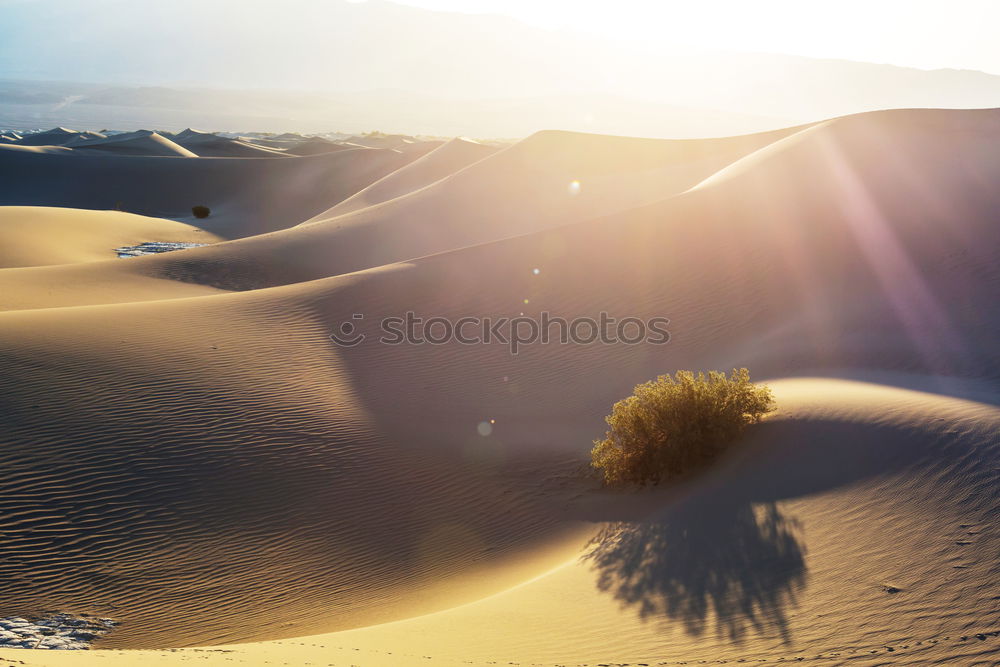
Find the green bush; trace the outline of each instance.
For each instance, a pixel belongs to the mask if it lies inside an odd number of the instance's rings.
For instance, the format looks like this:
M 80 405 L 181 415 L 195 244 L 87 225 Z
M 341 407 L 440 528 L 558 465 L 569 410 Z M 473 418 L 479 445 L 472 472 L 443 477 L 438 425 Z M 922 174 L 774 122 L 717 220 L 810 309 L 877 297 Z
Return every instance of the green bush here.
M 679 371 L 636 386 L 633 395 L 616 403 L 606 421 L 610 429 L 603 440 L 595 441 L 591 454 L 591 465 L 602 472 L 607 485 L 658 484 L 661 480 L 697 469 L 713 458 L 723 447 L 741 435 L 747 425 L 757 422 L 765 414 L 773 410 L 774 400 L 769 388 L 752 384 L 747 368 L 733 370 L 728 378 L 724 372 L 711 371 L 707 374 Z

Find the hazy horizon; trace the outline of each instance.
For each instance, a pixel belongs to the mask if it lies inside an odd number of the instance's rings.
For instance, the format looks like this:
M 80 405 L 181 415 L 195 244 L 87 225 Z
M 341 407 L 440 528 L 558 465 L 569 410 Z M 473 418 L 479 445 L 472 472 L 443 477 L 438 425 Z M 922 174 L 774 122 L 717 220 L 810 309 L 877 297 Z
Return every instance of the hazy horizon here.
M 754 4 L 753 12 L 730 0 L 696 4 L 626 2 L 610 12 L 601 5 L 552 3 L 451 2 L 447 0 L 349 1 L 286 0 L 277 12 L 264 3 L 183 0 L 137 4 L 119 0 L 68 1 L 0 0 L 8 20 L 0 28 L 0 125 L 11 128 L 77 124 L 91 129 L 182 128 L 189 125 L 231 131 L 382 131 L 441 136 L 520 137 L 545 129 L 674 138 L 746 133 L 883 108 L 916 107 L 978 108 L 1000 106 L 1000 76 L 973 70 L 919 69 L 919 65 L 980 65 L 1000 72 L 1000 61 L 994 64 L 983 27 L 995 10 L 970 0 L 945 13 L 925 3 L 872 2 L 867 21 L 854 1 L 832 13 L 816 5 L 792 11 L 784 0 Z M 927 60 L 915 61 L 911 44 L 947 27 L 948 35 L 929 43 Z M 896 53 L 864 50 L 874 30 Z M 811 51 L 774 37 L 775 31 L 813 42 Z M 845 24 L 857 27 L 850 40 L 841 39 Z M 38 34 L 60 35 L 40 48 Z M 867 55 L 895 64 L 854 60 Z M 606 16 L 606 26 L 595 26 L 594 16 Z M 950 28 L 960 18 L 965 32 Z M 727 20 L 709 20 L 712 10 Z M 822 50 L 824 42 L 843 48 Z

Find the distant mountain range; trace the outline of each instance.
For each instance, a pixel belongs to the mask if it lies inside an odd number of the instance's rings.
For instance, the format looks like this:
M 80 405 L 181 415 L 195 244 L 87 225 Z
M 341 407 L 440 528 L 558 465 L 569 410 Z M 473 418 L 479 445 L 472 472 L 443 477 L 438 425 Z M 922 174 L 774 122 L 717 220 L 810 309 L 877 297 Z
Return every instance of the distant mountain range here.
M 689 109 L 598 94 L 586 94 L 488 100 L 457 100 L 399 91 L 373 91 L 337 94 L 116 86 L 15 81 L 0 81 L 0 129 L 48 128 L 60 125 L 80 129 L 118 129 L 151 128 L 174 131 L 190 126 L 241 133 L 254 131 L 341 132 L 348 134 L 372 130 L 404 131 L 410 134 L 488 138 L 518 138 L 547 127 L 616 134 L 686 137 L 733 134 L 793 124 L 793 120 L 701 109 Z
M 961 70 L 930 71 L 876 64 L 778 55 L 711 52 L 666 47 L 653 53 L 593 38 L 535 28 L 505 17 L 429 11 L 378 0 L 366 2 L 286 0 L 262 21 L 259 5 L 248 4 L 242 14 L 233 14 L 231 3 L 179 0 L 136 3 L 129 0 L 18 0 L 4 4 L 5 19 L 0 29 L 0 122 L 8 126 L 70 124 L 136 126 L 154 123 L 169 130 L 191 125 L 223 129 L 320 131 L 381 129 L 414 133 L 485 136 L 521 136 L 545 127 L 654 136 L 690 136 L 739 132 L 881 108 L 906 107 L 1000 107 L 1000 76 Z

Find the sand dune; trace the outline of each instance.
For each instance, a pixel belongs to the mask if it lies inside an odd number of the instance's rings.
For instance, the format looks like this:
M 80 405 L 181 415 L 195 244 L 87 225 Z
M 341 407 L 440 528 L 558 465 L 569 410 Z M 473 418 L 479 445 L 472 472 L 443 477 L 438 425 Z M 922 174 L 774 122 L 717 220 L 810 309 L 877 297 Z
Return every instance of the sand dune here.
M 129 664 L 129 660 L 167 664 L 190 658 L 206 664 L 302 664 L 320 661 L 373 665 L 550 664 L 739 662 L 816 660 L 831 664 L 973 664 L 990 661 L 997 648 L 995 603 L 988 582 L 998 542 L 989 520 L 997 510 L 988 465 L 997 461 L 995 434 L 1000 418 L 996 407 L 910 390 L 836 380 L 800 379 L 773 383 L 784 409 L 709 474 L 671 489 L 642 495 L 639 504 L 609 493 L 583 488 L 570 512 L 598 522 L 591 542 L 561 564 L 499 594 L 433 614 L 356 630 L 280 641 L 167 652 L 144 651 L 73 656 L 75 664 Z M 33 664 L 64 665 L 65 655 L 40 654 Z
M 446 142 L 439 140 L 423 140 L 406 135 L 396 134 L 388 135 L 377 133 L 353 136 L 340 143 L 351 146 L 364 146 L 370 148 L 390 149 L 413 155 L 421 155 L 434 149 Z
M 80 132 L 62 127 L 57 127 L 50 130 L 24 135 L 17 141 L 18 145 L 27 146 L 59 146 L 83 138 L 102 138 L 104 135 L 92 132 Z
M 1000 361 L 995 296 L 1000 280 L 998 111 L 901 110 L 858 115 L 768 134 L 704 141 L 665 141 L 544 132 L 492 154 L 469 142 L 450 142 L 417 160 L 391 150 L 352 150 L 284 160 L 223 160 L 0 154 L 0 175 L 13 177 L 22 197 L 46 198 L 41 184 L 96 169 L 88 185 L 61 195 L 83 207 L 105 180 L 134 188 L 148 207 L 164 195 L 142 186 L 154 176 L 197 191 L 226 221 L 214 233 L 245 238 L 152 257 L 92 262 L 114 237 L 109 212 L 7 209 L 0 218 L 14 268 L 0 269 L 0 347 L 4 359 L 0 499 L 0 596 L 10 614 L 89 613 L 123 621 L 99 646 L 154 649 L 260 641 L 208 651 L 93 653 L 94 664 L 175 661 L 400 665 L 485 663 L 594 664 L 811 659 L 831 663 L 973 664 L 994 659 L 999 646 L 996 531 Z M 611 404 L 639 382 L 673 369 L 747 366 L 776 389 L 780 409 L 710 472 L 656 491 L 621 493 L 604 490 L 586 471 L 589 449 Z M 386 345 L 378 322 L 407 313 L 445 318 L 530 316 L 670 318 L 669 344 L 524 344 L 515 356 L 507 343 Z M 32 225 L 47 239 L 78 215 L 87 248 L 67 242 L 56 266 L 40 266 Z M 127 216 L 128 234 L 166 234 L 170 221 Z M 368 337 L 350 348 L 331 342 L 346 321 Z M 66 656 L 31 656 L 35 664 L 66 664 Z M 177 226 L 178 238 L 208 233 Z
M 400 197 L 432 184 L 495 152 L 498 148 L 463 139 L 453 139 L 402 168 L 388 175 L 323 213 L 319 218 L 326 219 L 341 215 Z M 310 224 L 311 220 L 302 224 Z
M 411 664 L 430 655 L 432 664 L 533 662 L 543 664 L 748 662 L 811 659 L 829 663 L 972 664 L 996 654 L 998 639 L 978 640 L 979 631 L 997 631 L 995 589 L 987 585 L 998 544 L 989 518 L 998 509 L 990 466 L 999 461 L 995 436 L 1000 412 L 992 406 L 897 388 L 832 380 L 800 379 L 773 383 L 783 408 L 740 449 L 704 478 L 645 498 L 653 512 L 641 518 L 592 491 L 579 510 L 607 522 L 587 551 L 538 579 L 469 605 L 397 623 L 305 639 L 333 661 L 351 659 L 374 665 Z M 310 649 L 279 642 L 235 647 L 235 658 L 307 658 Z
M 342 150 L 349 150 L 351 147 L 319 137 L 315 137 L 293 143 L 287 150 L 291 154 L 300 156 L 311 155 Z
M 287 157 L 283 152 L 246 142 L 188 128 L 174 136 L 173 140 L 178 144 L 202 157 L 240 157 L 244 158 L 265 157 Z
M 0 153 L 0 176 L 6 185 L 0 191 L 0 205 L 67 206 L 92 209 L 112 209 L 119 205 L 126 211 L 157 217 L 191 220 L 191 206 L 209 205 L 213 215 L 203 223 L 212 231 L 230 238 L 249 235 L 295 225 L 326 209 L 410 161 L 409 157 L 390 151 L 358 150 L 285 160 L 229 159 L 170 159 L 133 156 L 127 161 L 94 155 L 34 155 L 11 151 Z
M 59 278 L 45 279 L 46 290 L 39 294 L 35 286 L 44 283 L 36 271 L 0 275 L 1 293 L 12 295 L 20 307 L 33 302 L 37 307 L 118 302 L 143 294 L 142 300 L 173 297 L 177 280 L 216 288 L 242 290 L 320 278 L 556 226 L 658 200 L 696 184 L 723 165 L 789 132 L 783 132 L 720 140 L 690 141 L 647 140 L 566 133 L 540 133 L 427 187 L 419 187 L 427 177 L 439 177 L 441 166 L 455 164 L 454 154 L 468 152 L 460 143 L 442 152 L 440 159 L 429 156 L 427 164 L 401 173 L 375 191 L 394 193 L 413 186 L 413 193 L 342 217 L 333 211 L 313 216 L 306 227 L 246 238 L 238 243 L 143 260 L 128 267 L 137 274 L 142 291 L 124 290 L 125 270 L 117 266 L 108 271 L 101 267 L 58 269 Z M 258 188 L 252 193 L 259 203 L 255 213 L 287 207 L 288 192 L 275 177 L 270 190 Z M 206 228 L 222 235 L 228 232 L 213 216 Z M 355 151 L 301 159 L 330 161 Z M 53 291 L 47 287 L 54 279 L 67 284 L 67 290 Z M 209 188 L 219 179 L 200 181 L 195 187 Z M 166 286 L 150 282 L 150 278 L 170 278 Z M 139 178 L 131 171 L 124 174 L 129 185 Z M 354 160 L 360 161 L 370 149 L 363 150 Z M 0 301 L 0 307 L 12 308 L 11 302 Z M 579 190 L 572 189 L 574 180 L 581 181 Z M 235 218 L 244 230 L 247 220 Z
M 206 244 L 221 241 L 219 237 L 194 226 L 170 220 L 152 218 L 116 211 L 91 211 L 63 208 L 29 207 L 0 207 L 0 268 L 5 268 L 95 262 L 114 258 L 114 248 L 133 245 L 152 240 Z
M 476 573 L 489 563 L 499 567 L 490 577 L 496 591 L 525 577 L 519 553 L 555 549 L 549 563 L 558 564 L 562 529 L 533 481 L 513 472 L 498 476 L 479 465 L 384 447 L 344 377 L 337 378 L 335 354 L 298 305 L 260 320 L 203 299 L 177 299 L 139 312 L 140 304 L 76 309 L 59 333 L 44 325 L 66 348 L 93 344 L 104 352 L 89 391 L 73 400 L 72 413 L 86 422 L 87 439 L 70 442 L 37 431 L 31 455 L 4 460 L 13 486 L 2 485 L 9 530 L 4 542 L 3 595 L 11 610 L 82 605 L 131 619 L 115 634 L 128 645 L 156 646 L 241 640 L 383 621 L 475 599 L 482 589 Z M 4 343 L 30 344 L 23 334 L 60 309 L 6 313 Z M 69 396 L 55 392 L 27 399 L 38 419 Z M 117 508 L 117 519 L 106 514 L 97 533 L 87 517 L 96 502 Z M 30 589 L 17 583 L 26 565 L 50 583 Z M 124 390 L 122 383 L 131 384 L 111 421 L 101 405 Z M 251 601 L 262 592 L 282 601 L 283 614 Z M 236 418 L 226 395 L 239 385 L 243 417 Z M 30 535 L 43 524 L 56 531 L 48 547 Z M 65 519 L 54 523 L 32 511 L 38 501 Z M 153 370 L 165 362 L 174 368 L 169 390 Z M 183 322 L 190 338 L 179 340 L 170 333 L 170 322 Z M 171 628 L 170 617 L 190 615 L 191 628 Z M 26 505 L 15 499 L 30 487 L 43 491 Z M 132 326 L 103 326 L 121 310 Z M 15 382 L 21 363 L 11 358 L 5 382 Z M 510 510 L 499 522 L 488 508 L 502 502 Z M 271 426 L 251 438 L 248 430 L 262 426 L 263 409 Z M 128 531 L 108 531 L 109 521 L 133 526 Z M 244 496 L 247 484 L 255 488 L 258 502 Z M 266 543 L 270 567 L 260 561 L 260 551 Z M 248 352 L 258 358 L 253 365 L 240 361 Z M 155 342 L 145 337 L 158 329 L 164 336 Z M 18 426 L 4 438 L 20 439 Z M 467 534 L 476 534 L 475 543 L 463 543 Z M 202 384 L 212 375 L 214 389 Z
M 114 135 L 109 135 L 101 132 L 87 131 L 80 131 L 75 133 L 76 135 L 68 140 L 64 145 L 71 147 L 78 145 L 86 144 L 92 141 L 101 140 L 118 136 L 123 136 L 143 134 L 150 134 L 152 131 L 142 130 L 137 132 Z
M 74 149 L 63 146 L 25 146 L 14 144 L 0 144 L 0 150 L 4 151 L 28 153 L 43 154 L 72 154 Z
M 406 135 L 396 134 L 387 134 L 373 133 L 364 135 L 356 135 L 348 138 L 346 142 L 373 148 L 403 149 L 416 143 L 415 139 Z
M 227 289 L 240 290 L 279 285 L 331 276 L 567 224 L 600 215 L 620 212 L 667 198 L 694 185 L 724 165 L 788 132 L 758 135 L 722 140 L 686 141 L 650 140 L 548 132 L 535 135 L 426 187 L 419 187 L 426 175 L 439 176 L 436 158 L 429 154 L 427 167 L 417 165 L 375 190 L 394 194 L 413 187 L 406 195 L 340 216 L 336 209 L 312 217 L 305 226 L 212 248 L 199 248 L 180 256 L 167 256 L 142 264 L 147 275 L 158 275 Z M 441 154 L 441 162 L 449 163 L 460 144 Z
M 100 139 L 92 139 L 80 142 L 71 142 L 67 145 L 75 150 L 87 151 L 96 150 L 115 154 L 130 155 L 189 157 L 198 157 L 195 153 L 179 145 L 156 132 L 144 131 L 122 134 Z
M 314 139 L 321 139 L 318 137 L 307 137 L 303 135 L 295 133 L 285 133 L 275 136 L 271 135 L 265 136 L 242 136 L 237 139 L 268 148 L 287 150 L 305 142 L 308 142 Z

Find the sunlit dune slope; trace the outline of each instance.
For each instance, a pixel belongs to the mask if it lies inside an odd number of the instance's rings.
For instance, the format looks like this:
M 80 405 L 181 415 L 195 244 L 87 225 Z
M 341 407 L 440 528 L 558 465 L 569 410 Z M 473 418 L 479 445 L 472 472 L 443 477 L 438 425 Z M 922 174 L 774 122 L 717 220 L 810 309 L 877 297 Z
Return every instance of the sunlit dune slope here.
M 207 244 L 222 240 L 215 235 L 188 224 L 159 218 L 152 218 L 116 211 L 95 211 L 61 208 L 35 207 L 0 207 L 0 269 L 99 261 L 114 257 L 114 248 L 136 245 L 152 240 L 170 242 Z
M 23 153 L 46 154 L 53 154 L 74 155 L 73 149 L 62 146 L 25 146 L 14 144 L 0 144 L 0 155 L 4 155 L 8 153 Z

